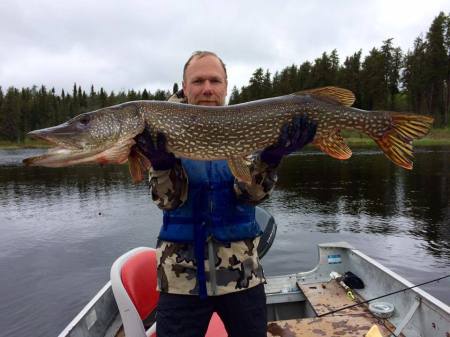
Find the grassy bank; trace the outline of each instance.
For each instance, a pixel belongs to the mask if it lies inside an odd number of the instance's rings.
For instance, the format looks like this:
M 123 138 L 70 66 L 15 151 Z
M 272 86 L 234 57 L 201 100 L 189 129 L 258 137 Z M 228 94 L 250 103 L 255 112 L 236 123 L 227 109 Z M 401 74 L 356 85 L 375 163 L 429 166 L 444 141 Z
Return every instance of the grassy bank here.
M 432 129 L 430 133 L 422 139 L 414 141 L 414 146 L 429 146 L 450 145 L 450 128 L 440 128 L 438 129 Z M 45 148 L 50 146 L 42 141 L 30 139 L 26 139 L 24 142 L 20 143 L 8 141 L 0 141 L 0 149 L 7 149 L 30 148 Z M 376 144 L 369 138 L 365 135 L 354 132 L 344 131 L 343 136 L 346 142 L 351 146 L 376 146 Z

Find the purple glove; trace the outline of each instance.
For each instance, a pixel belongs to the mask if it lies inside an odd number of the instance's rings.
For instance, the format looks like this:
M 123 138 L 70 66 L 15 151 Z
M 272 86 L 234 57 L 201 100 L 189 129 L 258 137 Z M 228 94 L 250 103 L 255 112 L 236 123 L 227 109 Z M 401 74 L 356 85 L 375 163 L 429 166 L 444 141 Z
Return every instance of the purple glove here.
M 173 153 L 166 151 L 166 139 L 164 133 L 157 133 L 156 145 L 153 140 L 149 129 L 145 127 L 144 131 L 140 134 L 135 137 L 136 145 L 142 154 L 146 156 L 150 162 L 154 170 L 167 170 L 173 168 L 176 162 L 176 158 Z
M 278 166 L 282 158 L 287 155 L 302 148 L 311 142 L 314 138 L 317 127 L 316 123 L 308 120 L 307 116 L 295 116 L 291 122 L 284 125 L 283 126 L 277 143 L 267 147 L 261 153 L 259 158 L 270 166 L 274 167 Z

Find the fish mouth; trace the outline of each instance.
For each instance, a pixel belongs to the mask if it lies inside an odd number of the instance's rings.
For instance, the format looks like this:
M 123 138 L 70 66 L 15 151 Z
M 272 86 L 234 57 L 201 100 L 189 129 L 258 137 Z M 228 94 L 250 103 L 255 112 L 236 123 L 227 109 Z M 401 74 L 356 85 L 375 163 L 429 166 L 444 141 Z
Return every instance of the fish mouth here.
M 72 159 L 78 156 L 78 160 L 79 158 L 84 157 L 88 154 L 86 152 L 83 157 L 82 153 L 77 153 L 73 150 L 65 148 L 61 146 L 58 146 L 51 148 L 45 153 L 41 155 L 32 157 L 25 158 L 22 163 L 26 166 L 36 166 L 55 167 L 59 167 L 68 166 L 64 163 L 70 158 Z
M 77 142 L 70 141 L 78 134 L 65 125 L 58 126 L 37 130 L 32 131 L 26 134 L 35 139 L 42 140 L 46 142 L 59 148 L 72 149 L 82 149 L 83 146 Z
M 127 161 L 131 148 L 135 143 L 134 139 L 129 139 L 122 142 L 118 142 L 105 147 L 89 148 L 67 147 L 63 145 L 59 145 L 51 148 L 44 154 L 37 156 L 25 158 L 22 162 L 26 166 L 39 166 L 55 168 L 81 164 L 112 164 L 122 164 Z M 52 144 L 57 144 L 53 138 L 48 139 L 45 135 L 39 134 L 39 139 L 43 139 Z
M 47 150 L 47 152 L 41 155 L 23 159 L 23 164 L 26 166 L 64 167 L 70 165 L 71 163 L 86 162 L 91 156 L 103 151 L 99 149 L 90 149 L 84 148 L 83 143 L 79 139 L 80 134 L 68 123 L 64 123 L 60 125 L 48 128 L 31 131 L 26 135 L 32 138 L 45 141 L 47 143 L 54 146 Z

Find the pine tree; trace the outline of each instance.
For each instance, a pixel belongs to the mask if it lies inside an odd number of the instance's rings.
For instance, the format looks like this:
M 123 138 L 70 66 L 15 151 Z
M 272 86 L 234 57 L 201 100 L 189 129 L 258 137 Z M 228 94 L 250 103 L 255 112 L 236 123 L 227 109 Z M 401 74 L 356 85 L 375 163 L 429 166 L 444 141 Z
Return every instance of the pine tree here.
M 240 95 L 239 91 L 235 85 L 232 89 L 230 97 L 229 102 L 230 105 L 235 104 L 237 104 L 241 102 L 240 99 Z
M 264 72 L 262 68 L 257 68 L 252 75 L 252 76 L 249 81 L 249 87 L 248 85 L 249 95 L 249 99 L 251 100 L 255 100 L 263 98 L 264 78 Z
M 354 106 L 360 108 L 361 108 L 361 58 L 362 50 L 360 50 L 351 56 L 346 58 L 344 62 L 343 66 L 340 70 L 339 75 L 339 79 L 338 83 L 340 87 L 346 88 L 350 90 L 355 94 L 356 100 Z
M 262 86 L 262 98 L 272 97 L 272 88 L 271 75 L 268 69 L 267 69 L 264 75 Z
M 20 99 L 20 94 L 17 88 L 10 87 L 7 91 L 3 100 L 3 103 L 1 107 L 0 118 L 1 116 L 0 125 L 0 134 L 3 138 L 11 141 L 15 141 L 20 142 L 20 122 L 21 118 Z
M 402 66 L 402 53 L 400 47 L 394 48 L 392 42 L 392 38 L 384 41 L 381 50 L 383 56 L 384 70 L 384 82 L 386 85 L 386 89 L 387 93 L 384 106 L 390 110 L 395 110 L 395 97 L 399 92 L 400 70 Z
M 297 86 L 299 90 L 308 89 L 312 87 L 312 65 L 308 60 L 300 65 L 299 69 L 297 73 Z
M 429 110 L 435 117 L 435 122 L 439 125 L 443 125 L 446 119 L 446 115 L 444 99 L 444 94 L 445 84 L 448 74 L 448 65 L 449 61 L 445 44 L 445 31 L 448 19 L 442 11 L 433 21 L 427 34 L 427 49 L 426 53 L 427 65 L 426 72 L 427 80 L 429 83 L 429 88 L 427 91 L 427 103 Z
M 450 71 L 450 14 L 446 16 L 445 31 L 445 47 L 447 55 L 447 74 L 446 81 L 445 85 L 446 85 L 445 108 L 444 125 L 446 126 L 450 126 Z
M 144 100 L 149 100 L 150 98 L 150 96 L 147 90 L 145 88 L 142 93 L 141 99 Z
M 420 37 L 415 39 L 413 52 L 409 50 L 404 59 L 404 69 L 402 78 L 402 82 L 405 88 L 409 103 L 410 110 L 414 112 L 421 113 L 427 112 L 425 101 L 425 93 L 427 85 L 426 79 L 424 75 L 424 70 L 426 66 L 426 44 L 422 38 Z
M 173 85 L 172 94 L 174 94 L 178 92 L 179 90 L 178 82 L 177 84 L 176 81 Z
M 108 96 L 107 94 L 101 86 L 99 96 L 98 95 L 100 107 L 101 108 L 108 106 Z M 134 100 L 137 98 L 133 99 Z
M 362 93 L 362 108 L 370 110 L 378 110 L 385 109 L 387 102 L 387 86 L 385 72 L 385 63 L 383 53 L 374 47 L 370 52 L 368 56 L 366 56 L 363 63 L 361 72 L 362 78 L 361 77 Z

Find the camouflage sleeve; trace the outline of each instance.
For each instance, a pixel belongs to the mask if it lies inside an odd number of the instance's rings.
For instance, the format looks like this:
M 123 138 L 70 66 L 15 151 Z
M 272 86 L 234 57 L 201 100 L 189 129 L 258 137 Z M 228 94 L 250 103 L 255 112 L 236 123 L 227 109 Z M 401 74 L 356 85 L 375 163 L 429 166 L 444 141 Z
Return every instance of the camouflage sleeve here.
M 256 157 L 250 165 L 250 169 L 252 177 L 252 181 L 251 184 L 235 180 L 234 189 L 237 197 L 240 202 L 253 205 L 256 205 L 267 199 L 274 188 L 277 181 L 277 177 L 276 168 L 268 165 Z
M 159 208 L 165 210 L 172 210 L 179 207 L 187 200 L 188 188 L 188 180 L 187 175 L 179 159 L 176 164 L 172 169 L 166 170 L 154 170 L 150 168 L 149 182 L 153 201 L 154 201 Z

